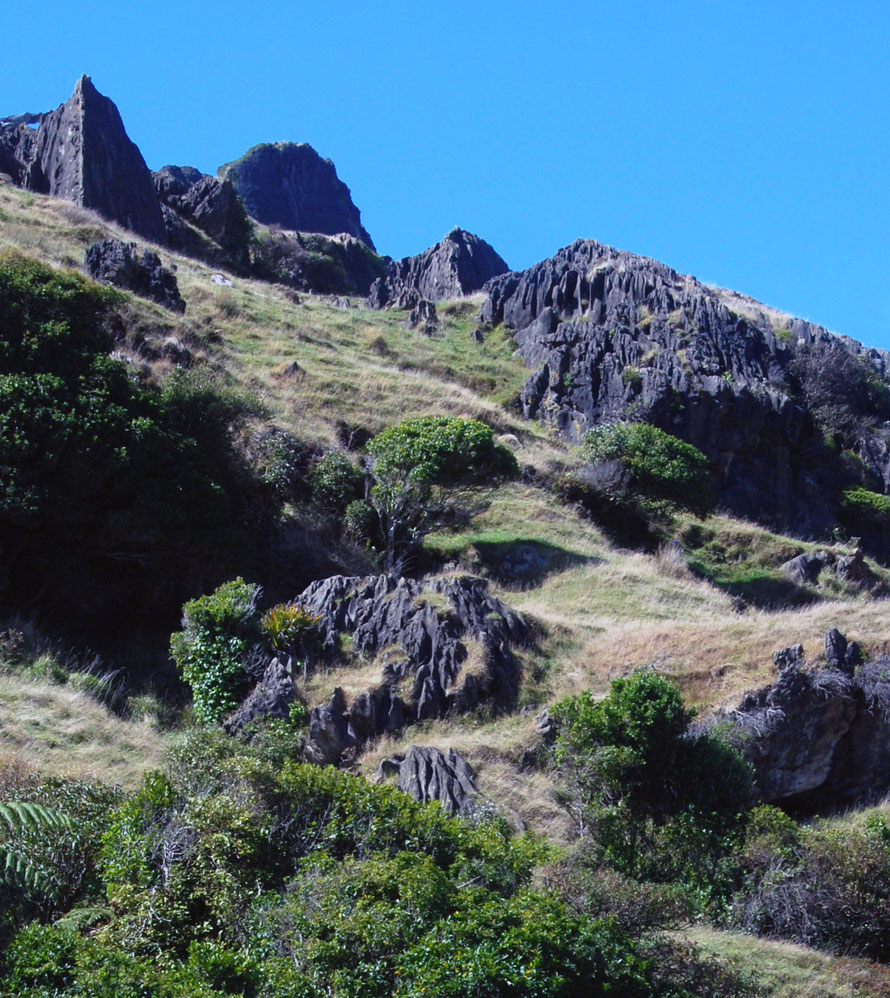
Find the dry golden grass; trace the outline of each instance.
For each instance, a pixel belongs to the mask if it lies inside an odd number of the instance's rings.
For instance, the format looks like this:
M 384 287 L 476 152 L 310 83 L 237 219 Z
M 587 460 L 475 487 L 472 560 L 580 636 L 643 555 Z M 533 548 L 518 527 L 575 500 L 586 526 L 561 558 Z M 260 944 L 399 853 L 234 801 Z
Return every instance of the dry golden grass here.
M 147 722 L 122 720 L 84 693 L 71 687 L 0 674 L 0 749 L 6 759 L 18 758 L 22 765 L 50 774 L 135 787 L 146 770 L 161 765 L 165 738 Z
M 465 756 L 476 773 L 481 796 L 494 802 L 515 828 L 529 828 L 555 842 L 568 842 L 571 837 L 571 823 L 568 814 L 556 803 L 552 779 L 547 773 L 539 771 L 520 771 L 518 761 L 523 748 L 535 742 L 533 716 L 514 714 L 485 722 L 475 717 L 450 718 L 416 725 L 395 736 L 384 736 L 369 744 L 357 763 L 358 769 L 369 779 L 374 779 L 380 762 L 394 754 L 407 752 L 411 745 L 431 746 L 447 753 L 451 748 Z

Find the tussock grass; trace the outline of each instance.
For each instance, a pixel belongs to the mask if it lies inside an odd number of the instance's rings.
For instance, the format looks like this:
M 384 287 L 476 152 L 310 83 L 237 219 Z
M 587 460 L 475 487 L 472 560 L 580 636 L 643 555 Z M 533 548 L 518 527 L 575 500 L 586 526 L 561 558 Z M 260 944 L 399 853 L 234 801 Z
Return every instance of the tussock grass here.
M 7 756 L 17 757 L 25 764 L 44 773 L 135 787 L 146 770 L 160 766 L 165 739 L 150 723 L 139 721 L 123 720 L 106 709 L 86 693 L 71 686 L 0 674 L 0 752 Z
M 862 998 L 866 996 L 885 996 L 890 994 L 890 968 L 868 960 L 837 957 L 791 943 L 767 940 L 741 934 L 696 927 L 683 933 L 707 955 L 737 960 L 741 965 L 753 969 L 770 998 Z

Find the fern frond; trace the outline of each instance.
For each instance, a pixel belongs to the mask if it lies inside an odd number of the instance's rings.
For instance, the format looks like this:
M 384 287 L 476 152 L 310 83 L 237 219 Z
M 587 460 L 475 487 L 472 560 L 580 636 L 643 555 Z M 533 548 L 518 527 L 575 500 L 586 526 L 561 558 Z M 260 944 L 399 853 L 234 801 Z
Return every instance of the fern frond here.
M 19 834 L 25 832 L 46 830 L 53 831 L 61 831 L 71 826 L 69 819 L 59 811 L 32 802 L 0 802 L 0 830 L 8 834 Z

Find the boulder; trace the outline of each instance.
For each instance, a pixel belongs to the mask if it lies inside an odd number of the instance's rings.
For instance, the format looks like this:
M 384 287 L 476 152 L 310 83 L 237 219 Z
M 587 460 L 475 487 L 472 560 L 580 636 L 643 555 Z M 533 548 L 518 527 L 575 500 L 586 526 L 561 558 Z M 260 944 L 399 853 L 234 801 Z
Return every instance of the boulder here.
M 817 551 L 802 554 L 783 563 L 781 567 L 783 572 L 794 582 L 801 585 L 817 583 L 821 572 L 827 567 L 834 564 L 835 556 L 829 551 Z
M 304 752 L 307 760 L 318 765 L 339 765 L 345 751 L 355 746 L 355 740 L 350 732 L 346 698 L 341 688 L 337 687 L 327 705 L 317 706 L 311 711 L 309 723 L 309 736 Z
M 434 335 L 438 330 L 439 326 L 438 317 L 435 304 L 431 301 L 421 299 L 409 314 L 406 324 L 407 329 L 422 331 L 425 335 Z
M 396 774 L 398 788 L 420 802 L 438 801 L 446 811 L 453 814 L 468 810 L 471 806 L 477 793 L 476 775 L 465 758 L 453 749 L 449 750 L 447 755 L 437 748 L 411 746 L 407 754 L 397 754 L 381 762 L 378 771 L 378 782 Z
M 34 115 L 20 115 L 0 120 L 0 171 L 8 173 L 15 184 L 26 189 L 64 199 L 97 211 L 104 217 L 151 241 L 164 242 L 166 233 L 160 204 L 151 175 L 138 148 L 128 137 L 118 111 L 113 102 L 98 92 L 88 76 L 82 76 L 69 100 L 53 111 Z
M 219 167 L 219 179 L 231 181 L 248 214 L 260 222 L 299 232 L 333 234 L 346 233 L 360 239 L 373 250 L 373 241 L 361 223 L 360 212 L 353 203 L 349 189 L 338 177 L 333 163 L 328 159 L 323 159 L 309 144 L 285 142 L 255 145 L 239 159 Z
M 418 255 L 391 262 L 388 275 L 376 281 L 370 292 L 369 301 L 372 308 L 391 307 L 399 294 L 407 289 L 416 291 L 420 298 L 431 302 L 456 298 L 479 291 L 488 280 L 509 271 L 508 266 L 489 244 L 476 235 L 456 227 L 437 244 Z
M 179 293 L 177 280 L 173 273 L 162 265 L 156 253 L 145 249 L 139 257 L 135 243 L 125 243 L 119 240 L 105 239 L 94 244 L 85 252 L 85 270 L 91 277 L 100 282 L 129 290 L 138 295 L 154 301 L 172 311 L 181 313 L 185 311 L 186 305 Z

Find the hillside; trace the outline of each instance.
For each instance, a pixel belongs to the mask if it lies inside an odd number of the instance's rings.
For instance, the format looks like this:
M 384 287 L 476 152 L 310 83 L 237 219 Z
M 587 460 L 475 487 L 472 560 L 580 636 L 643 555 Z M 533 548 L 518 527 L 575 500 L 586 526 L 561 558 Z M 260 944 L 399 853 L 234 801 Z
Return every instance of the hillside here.
M 3 969 L 9 993 L 71 995 L 141 986 L 159 994 L 358 994 L 373 980 L 380 994 L 588 994 L 591 983 L 627 994 L 886 994 L 890 943 L 883 910 L 890 887 L 886 807 L 830 815 L 852 801 L 876 806 L 890 789 L 887 466 L 887 356 L 641 258 L 584 240 L 520 275 L 478 238 L 457 229 L 422 256 L 396 262 L 375 255 L 366 232 L 291 233 L 249 218 L 220 180 L 164 168 L 164 238 L 151 243 L 63 192 L 0 183 L 0 239 L 5 341 L 19 368 L 2 366 L 5 490 L 0 525 L 0 802 L 31 801 L 72 812 L 79 823 L 54 893 L 32 877 L 27 897 L 5 882 L 3 944 L 32 917 L 48 925 L 20 932 Z M 599 706 L 651 679 L 654 708 L 676 712 L 656 751 L 671 761 L 669 803 L 630 802 L 635 769 L 584 770 L 608 742 L 578 744 Z M 692 444 L 708 482 L 664 492 L 677 469 L 630 461 L 631 437 L 604 460 L 584 431 L 617 421 L 672 433 L 648 438 L 682 466 Z M 120 270 L 166 275 L 185 308 L 174 310 L 120 285 L 112 292 L 74 276 L 90 247 L 138 242 Z M 459 954 L 511 933 L 519 940 L 485 993 Z M 729 819 L 719 796 L 744 769 L 739 752 L 749 754 L 759 783 Z M 4 842 L 29 848 L 39 870 L 54 865 L 44 831 L 20 824 Z M 380 770 L 419 801 L 438 800 L 464 814 L 457 822 L 374 783 Z M 76 437 L 23 440 L 22 411 L 42 433 L 44 411 Z M 361 227 L 348 191 L 326 160 L 337 185 L 337 206 Z M 613 818 L 647 842 L 630 860 Z M 372 925 L 392 918 L 399 944 L 386 949 Z M 859 378 L 843 397 L 820 371 Z M 554 974 L 574 961 L 584 970 L 558 990 Z M 52 981 L 31 957 L 54 951 Z M 25 377 L 48 389 L 18 401 Z M 711 784 L 683 785 L 716 764 Z M 540 990 L 509 983 L 524 972 Z

